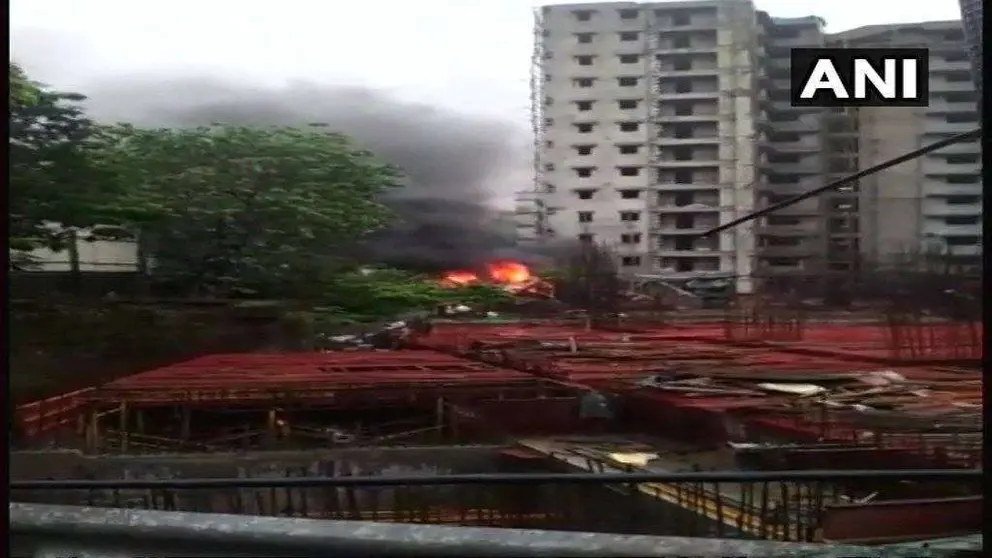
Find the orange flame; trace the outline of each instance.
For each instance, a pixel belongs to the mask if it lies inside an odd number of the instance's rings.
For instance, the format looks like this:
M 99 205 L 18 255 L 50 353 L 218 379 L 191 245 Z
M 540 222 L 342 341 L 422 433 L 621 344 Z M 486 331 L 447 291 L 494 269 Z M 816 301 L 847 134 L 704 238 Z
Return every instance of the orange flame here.
M 442 277 L 442 283 L 454 286 L 466 286 L 484 281 L 496 284 L 507 285 L 519 285 L 533 281 L 535 277 L 526 265 L 514 261 L 505 260 L 485 263 L 485 273 L 481 276 L 475 272 L 463 270 L 454 270 L 446 272 Z
M 493 282 L 505 284 L 519 284 L 531 280 L 532 275 L 527 266 L 518 262 L 510 261 L 489 262 L 486 266 L 488 274 Z
M 453 288 L 468 286 L 484 282 L 495 285 L 500 285 L 502 289 L 514 294 L 525 294 L 545 298 L 554 298 L 554 291 L 553 286 L 534 274 L 526 265 L 515 261 L 507 260 L 502 260 L 485 263 L 485 273 L 481 274 L 464 270 L 456 270 L 445 272 L 440 281 L 440 285 Z

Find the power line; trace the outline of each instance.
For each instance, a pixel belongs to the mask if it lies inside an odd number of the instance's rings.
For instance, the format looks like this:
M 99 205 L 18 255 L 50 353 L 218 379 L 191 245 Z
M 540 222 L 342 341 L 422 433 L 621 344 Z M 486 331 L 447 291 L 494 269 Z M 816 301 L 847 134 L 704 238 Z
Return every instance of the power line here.
M 981 128 L 953 136 L 899 156 L 811 190 L 735 219 L 704 232 L 700 236 L 705 237 L 737 226 L 827 192 L 902 163 L 954 144 L 969 142 L 979 139 L 982 134 Z

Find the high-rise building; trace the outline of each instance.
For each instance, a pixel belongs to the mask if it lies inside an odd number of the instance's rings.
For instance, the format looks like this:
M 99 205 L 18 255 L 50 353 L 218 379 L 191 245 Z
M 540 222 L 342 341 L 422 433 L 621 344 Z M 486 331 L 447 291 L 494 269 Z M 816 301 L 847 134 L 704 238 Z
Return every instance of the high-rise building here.
M 767 206 L 824 185 L 826 179 L 823 134 L 825 110 L 814 107 L 792 107 L 790 99 L 791 64 L 790 57 L 792 48 L 811 48 L 824 46 L 823 21 L 816 17 L 794 18 L 775 18 L 759 11 L 761 46 L 759 53 L 761 79 L 760 110 L 757 128 L 759 178 L 756 190 L 759 206 Z M 789 289 L 793 283 L 821 270 L 824 264 L 825 236 L 824 206 L 831 202 L 823 198 L 812 198 L 758 219 L 755 228 L 757 250 L 755 256 L 755 276 L 765 283 L 779 283 L 782 289 Z
M 900 175 L 901 190 L 883 178 L 869 179 L 707 238 L 697 233 L 849 173 L 975 125 L 975 88 L 959 81 L 968 70 L 960 22 L 871 27 L 829 36 L 818 17 L 779 19 L 757 11 L 750 0 L 701 0 L 642 4 L 625 2 L 545 6 L 537 14 L 532 82 L 535 147 L 535 187 L 521 196 L 517 217 L 522 240 L 558 239 L 602 243 L 615 250 L 622 274 L 658 276 L 674 282 L 705 277 L 732 277 L 738 292 L 751 292 L 756 283 L 802 281 L 825 272 L 851 270 L 866 258 L 881 260 L 915 242 L 944 243 L 951 253 L 976 253 L 973 218 L 981 208 L 975 145 L 958 146 L 920 160 Z M 828 45 L 895 46 L 905 44 L 931 47 L 931 107 L 845 110 L 790 106 L 790 49 Z
M 982 205 L 981 146 L 978 140 L 947 147 L 863 179 L 858 184 L 856 196 L 847 201 L 856 208 L 857 220 L 850 222 L 850 237 L 857 245 L 862 260 L 884 264 L 916 254 L 933 254 L 966 265 L 978 265 L 981 257 Z M 918 108 L 863 108 L 832 113 L 828 154 L 836 166 L 845 172 L 869 167 L 943 139 L 979 128 L 978 99 L 969 53 L 960 21 L 943 21 L 909 25 L 879 25 L 860 28 L 830 36 L 827 41 L 833 46 L 868 47 L 926 47 L 930 51 L 929 106 Z
M 758 44 L 756 12 L 748 0 L 712 0 L 653 4 L 617 3 L 549 6 L 542 8 L 538 27 L 536 79 L 537 188 L 546 216 L 545 235 L 608 244 L 617 252 L 624 273 L 662 273 L 673 279 L 712 276 L 738 277 L 737 290 L 750 292 L 755 239 L 750 224 L 701 240 L 697 233 L 754 210 L 756 174 L 755 118 L 759 90 L 755 54 Z
M 967 43 L 972 62 L 973 71 L 979 92 L 982 90 L 982 44 L 983 34 L 983 8 L 984 0 L 959 0 Z

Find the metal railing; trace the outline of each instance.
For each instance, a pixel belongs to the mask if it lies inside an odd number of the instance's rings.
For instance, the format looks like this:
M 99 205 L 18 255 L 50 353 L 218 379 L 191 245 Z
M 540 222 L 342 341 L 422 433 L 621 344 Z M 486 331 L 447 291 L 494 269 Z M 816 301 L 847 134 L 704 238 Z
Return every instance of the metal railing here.
M 339 520 L 603 532 L 627 534 L 775 540 L 784 542 L 898 540 L 980 531 L 981 525 L 981 470 L 714 472 L 666 474 L 495 474 L 400 477 L 311 477 L 302 469 L 294 477 L 240 478 L 123 480 L 43 480 L 11 482 L 11 500 L 41 504 Z
M 866 557 L 873 556 L 947 558 L 982 554 L 981 536 L 876 548 L 853 546 L 751 541 L 503 529 L 345 522 L 303 519 L 118 509 L 102 509 L 15 503 L 9 505 L 10 556 L 16 558 L 70 556 L 178 556 L 217 557 L 384 556 L 469 556 L 486 557 L 509 556 L 691 556 L 708 557 L 741 556 Z

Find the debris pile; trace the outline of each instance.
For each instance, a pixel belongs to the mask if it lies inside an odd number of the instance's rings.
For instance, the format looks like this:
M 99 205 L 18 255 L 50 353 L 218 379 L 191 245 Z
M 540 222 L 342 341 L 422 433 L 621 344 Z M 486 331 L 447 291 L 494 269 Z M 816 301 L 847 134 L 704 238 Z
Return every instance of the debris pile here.
M 690 406 L 696 401 L 715 403 L 754 426 L 785 428 L 797 432 L 804 431 L 823 441 L 838 440 L 909 449 L 930 456 L 938 455 L 944 465 L 973 466 L 981 463 L 982 433 L 982 381 L 972 373 L 947 370 L 944 378 L 915 379 L 891 370 L 881 370 L 828 375 L 795 373 L 786 375 L 725 372 L 659 374 L 642 378 L 635 383 L 639 388 L 678 399 Z
M 443 287 L 454 288 L 466 287 L 479 284 L 498 286 L 507 292 L 515 296 L 551 299 L 555 297 L 554 288 L 552 284 L 535 274 L 524 264 L 512 261 L 497 261 L 487 263 L 482 271 L 455 270 L 447 272 L 443 275 L 439 282 Z
M 317 350 L 325 352 L 330 351 L 353 350 L 396 350 L 405 348 L 409 346 L 414 335 L 429 333 L 432 326 L 428 315 L 424 314 L 386 323 L 369 325 L 366 331 L 358 333 L 334 335 L 324 334 L 317 334 L 315 342 Z

